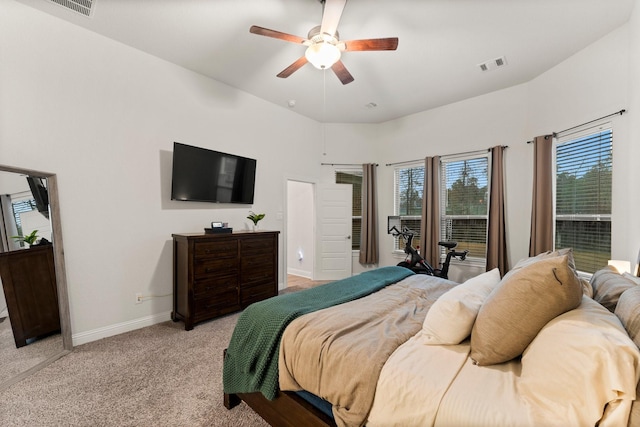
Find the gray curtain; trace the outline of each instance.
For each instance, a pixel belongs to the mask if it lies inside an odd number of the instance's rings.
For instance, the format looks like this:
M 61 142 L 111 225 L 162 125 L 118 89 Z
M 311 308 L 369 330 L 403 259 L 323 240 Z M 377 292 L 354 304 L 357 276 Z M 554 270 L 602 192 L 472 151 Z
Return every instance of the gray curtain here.
M 534 155 L 533 188 L 530 240 L 529 256 L 534 256 L 546 251 L 553 250 L 553 201 L 552 150 L 553 142 L 552 135 L 537 136 L 534 140 Z
M 503 146 L 491 147 L 491 170 L 490 187 L 487 243 L 486 266 L 486 272 L 498 267 L 502 276 L 508 271 L 507 246 L 505 220 L 504 169 Z
M 440 183 L 439 174 L 440 156 L 425 157 L 425 165 L 421 228 L 420 233 L 421 237 L 420 242 L 421 254 L 429 264 L 438 269 L 440 262 L 440 249 L 438 245 L 440 238 L 440 210 L 439 187 Z
M 379 259 L 377 221 L 376 179 L 376 164 L 369 163 L 363 165 L 362 200 L 362 214 L 361 235 L 359 261 L 362 265 L 373 264 L 377 264 Z

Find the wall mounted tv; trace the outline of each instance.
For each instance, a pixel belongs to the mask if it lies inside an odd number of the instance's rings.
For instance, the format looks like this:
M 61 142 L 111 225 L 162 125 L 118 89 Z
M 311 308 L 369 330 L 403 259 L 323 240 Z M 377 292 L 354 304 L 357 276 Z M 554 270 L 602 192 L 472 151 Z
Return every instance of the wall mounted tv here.
M 49 208 L 48 191 L 45 184 L 43 179 L 38 177 L 27 176 L 26 178 L 36 205 L 36 209 L 45 217 L 49 220 Z
M 248 158 L 174 142 L 172 176 L 171 200 L 223 203 L 253 204 L 255 182 L 256 160 Z

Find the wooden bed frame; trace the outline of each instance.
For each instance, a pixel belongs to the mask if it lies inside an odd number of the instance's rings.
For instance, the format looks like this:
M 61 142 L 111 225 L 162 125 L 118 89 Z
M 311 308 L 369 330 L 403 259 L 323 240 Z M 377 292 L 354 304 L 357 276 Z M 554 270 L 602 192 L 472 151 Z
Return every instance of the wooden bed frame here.
M 283 391 L 279 391 L 274 401 L 268 400 L 261 392 L 231 394 L 223 393 L 223 403 L 226 408 L 230 410 L 238 405 L 243 401 L 267 422 L 274 427 L 337 427 L 335 421 L 303 398 L 293 392 Z M 223 361 L 225 357 L 227 349 L 223 350 Z
M 284 391 L 279 391 L 277 397 L 272 401 L 268 400 L 262 393 L 258 392 L 238 394 L 224 394 L 224 405 L 227 409 L 231 409 L 239 404 L 243 401 L 267 422 L 272 426 L 277 427 L 336 427 L 334 420 L 329 417 L 304 399 L 293 392 Z

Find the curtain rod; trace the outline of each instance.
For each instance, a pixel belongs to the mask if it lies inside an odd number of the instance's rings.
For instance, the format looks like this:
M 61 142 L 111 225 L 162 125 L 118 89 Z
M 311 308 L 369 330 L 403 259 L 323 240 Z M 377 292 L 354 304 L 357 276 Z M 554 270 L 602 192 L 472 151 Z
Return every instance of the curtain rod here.
M 439 157 L 446 157 L 464 155 L 478 153 L 486 152 L 490 152 L 492 150 L 490 149 L 484 149 L 480 150 L 476 150 L 464 152 L 442 155 Z M 420 159 L 412 160 L 398 162 L 390 163 L 385 164 L 385 166 L 392 166 L 410 163 L 414 163 L 425 160 L 424 159 L 424 158 Z M 508 146 L 504 145 L 500 147 L 504 149 L 508 148 Z
M 357 164 L 339 163 L 321 163 L 322 166 L 362 166 L 362 164 Z M 379 166 L 376 162 L 375 166 Z
M 560 134 L 583 126 L 597 121 L 617 115 L 621 115 L 625 113 L 626 113 L 626 109 L 621 109 L 621 110 L 604 116 L 584 123 L 582 124 L 571 127 L 558 132 L 552 132 L 551 136 L 555 138 Z M 534 141 L 526 141 L 528 145 Z

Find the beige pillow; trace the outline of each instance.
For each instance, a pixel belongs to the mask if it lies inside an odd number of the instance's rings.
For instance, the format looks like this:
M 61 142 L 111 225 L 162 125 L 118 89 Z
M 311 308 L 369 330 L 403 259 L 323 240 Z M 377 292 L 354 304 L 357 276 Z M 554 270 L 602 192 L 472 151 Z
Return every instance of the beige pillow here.
M 635 284 L 640 285 L 640 277 L 632 275 L 632 274 L 625 272 L 623 273 L 623 277 L 629 280 L 634 282 Z
M 596 272 L 592 276 L 590 282 L 593 289 L 593 299 L 601 304 L 610 311 L 614 312 L 619 298 L 626 290 L 638 285 L 633 281 L 623 276 L 612 266 L 607 266 Z
M 423 333 L 426 339 L 426 344 L 433 345 L 439 344 L 452 345 L 457 345 L 469 336 L 479 310 L 486 298 L 499 283 L 501 279 L 499 269 L 495 269 L 472 278 L 446 292 L 430 308 L 423 323 Z
M 628 334 L 635 344 L 640 348 L 640 286 L 635 286 L 622 293 L 619 299 L 614 312 L 616 316 L 620 319 Z
M 640 348 L 640 285 L 626 290 L 620 296 L 615 309 L 614 313 L 620 320 L 628 334 L 635 344 Z M 632 410 L 629 419 L 629 426 L 640 425 L 640 383 L 638 383 L 636 391 L 636 399 L 632 405 Z
M 550 258 L 545 258 L 521 268 L 508 277 L 503 278 L 501 282 L 488 297 L 479 312 L 471 334 L 471 357 L 477 365 L 490 365 L 508 361 L 520 355 L 543 327 L 555 317 L 580 305 L 583 293 L 581 284 L 569 264 L 569 254 Z
M 570 255 L 569 264 L 575 271 L 575 265 L 573 257 L 573 252 L 571 248 L 564 248 L 556 250 L 544 252 L 532 257 L 529 257 L 521 259 L 516 263 L 514 267 L 505 274 L 505 278 L 513 274 L 520 269 L 535 263 L 541 260 L 552 258 L 565 255 Z
M 568 255 L 569 259 L 569 266 L 573 269 L 581 284 L 583 289 L 583 294 L 591 298 L 593 297 L 593 290 L 591 284 L 586 280 L 580 277 L 575 267 L 575 263 L 573 255 L 573 251 L 570 247 L 556 250 L 544 252 L 534 257 L 530 257 L 519 260 L 516 264 L 504 277 L 507 277 L 519 269 L 532 264 L 543 259 L 552 258 L 558 256 Z

